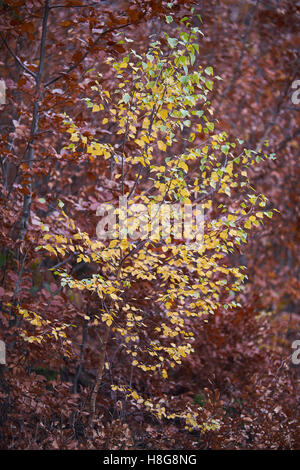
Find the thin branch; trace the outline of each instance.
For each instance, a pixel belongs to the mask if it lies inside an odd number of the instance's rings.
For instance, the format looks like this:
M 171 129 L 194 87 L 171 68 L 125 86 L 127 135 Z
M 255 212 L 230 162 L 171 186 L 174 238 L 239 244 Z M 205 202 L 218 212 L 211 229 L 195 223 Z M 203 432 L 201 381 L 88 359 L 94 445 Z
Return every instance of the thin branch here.
M 79 254 L 79 252 L 76 252 L 72 253 L 69 257 L 64 260 L 63 260 L 52 267 L 49 269 L 52 270 L 56 269 L 67 263 L 75 256 Z
M 215 118 L 217 118 L 222 103 L 224 99 L 233 86 L 237 79 L 239 74 L 246 48 L 249 33 L 250 33 L 253 21 L 261 0 L 256 0 L 256 2 L 253 8 L 249 22 L 245 33 L 242 42 L 242 47 L 239 59 L 235 67 L 232 78 L 229 84 L 221 96 L 215 113 Z
M 296 137 L 300 134 L 300 130 L 299 128 L 291 135 L 289 135 L 283 140 L 279 143 L 276 149 L 276 152 L 278 152 L 283 149 L 284 149 L 287 144 Z
M 22 68 L 36 80 L 37 77 L 36 74 L 29 69 L 25 65 L 13 51 L 10 47 L 2 33 L 0 31 L 0 36 L 3 42 L 10 53 L 14 58 L 18 64 Z
M 130 23 L 126 23 L 126 24 L 113 28 L 108 29 L 99 34 L 89 50 L 87 50 L 80 60 L 79 60 L 65 71 L 60 73 L 59 75 L 51 79 L 47 82 L 46 82 L 44 86 L 45 88 L 51 85 L 62 78 L 64 76 L 68 74 L 80 65 L 90 53 L 93 48 L 106 33 L 112 32 L 116 30 L 124 28 L 130 25 Z
M 106 348 L 107 346 L 109 336 L 110 328 L 108 325 L 106 325 L 102 342 L 102 346 L 99 361 L 99 365 L 96 379 L 94 387 L 91 395 L 90 404 L 89 426 L 91 427 L 95 416 L 96 406 L 96 400 L 101 381 L 103 373 L 105 361 Z
M 133 186 L 129 194 L 128 199 L 129 200 L 134 192 L 136 188 L 140 178 L 142 171 L 143 167 L 141 163 L 140 166 L 139 171 Z
M 83 8 L 96 6 L 100 6 L 101 4 L 101 2 L 95 2 L 93 3 L 81 5 L 54 5 L 50 7 L 50 9 L 61 8 Z
M 47 29 L 48 16 L 49 14 L 50 0 L 46 0 L 45 3 L 42 30 L 42 34 L 40 48 L 40 60 L 37 74 L 35 78 L 36 80 L 36 99 L 34 103 L 32 121 L 31 127 L 30 138 L 28 145 L 28 155 L 27 162 L 30 170 L 32 168 L 34 159 L 34 147 L 33 147 L 35 138 L 38 131 L 39 114 L 40 104 L 40 87 L 41 79 L 43 71 L 45 55 L 45 45 Z M 20 236 L 21 240 L 24 240 L 27 230 L 31 207 L 32 195 L 32 183 L 30 183 L 29 188 L 29 194 L 24 194 L 23 210 L 20 227 Z
M 259 141 L 256 147 L 256 151 L 262 147 L 265 141 L 274 127 L 276 123 L 286 99 L 291 85 L 296 77 L 299 69 L 299 64 L 298 66 L 295 70 L 292 78 L 286 83 L 285 87 L 281 92 L 279 97 L 274 108 L 271 119 L 268 122 L 265 128 L 263 135 Z
M 25 263 L 28 252 L 28 250 L 27 250 L 22 257 L 20 267 L 16 284 L 13 294 L 13 296 L 9 313 L 9 322 L 11 326 L 15 321 L 16 317 L 12 317 L 12 314 L 13 308 L 16 304 L 21 287 L 21 282 Z
M 45 46 L 47 30 L 47 25 L 50 6 L 50 0 L 46 0 L 45 5 L 43 21 L 42 28 L 42 33 L 40 51 L 40 55 L 39 66 L 37 75 L 36 84 L 37 91 L 38 91 L 40 84 L 43 71 L 45 55 Z
M 74 394 L 78 392 L 78 382 L 82 371 L 82 367 L 84 362 L 84 354 L 86 345 L 88 328 L 88 320 L 85 319 L 83 324 L 82 331 L 82 341 L 80 349 L 80 358 L 79 362 L 74 379 L 73 390 Z

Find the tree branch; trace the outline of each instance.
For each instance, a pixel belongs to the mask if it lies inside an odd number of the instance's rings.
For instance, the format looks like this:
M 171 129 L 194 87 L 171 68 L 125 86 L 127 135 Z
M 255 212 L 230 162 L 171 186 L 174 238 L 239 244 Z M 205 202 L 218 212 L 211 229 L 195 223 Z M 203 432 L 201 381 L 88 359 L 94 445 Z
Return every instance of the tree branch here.
M 65 71 L 60 73 L 59 75 L 51 79 L 47 82 L 46 82 L 44 86 L 47 87 L 51 85 L 62 78 L 62 77 L 66 75 L 72 71 L 80 65 L 90 53 L 93 47 L 95 47 L 101 38 L 106 34 L 113 31 L 124 28 L 130 25 L 130 23 L 126 23 L 126 24 L 113 28 L 108 29 L 99 34 L 89 50 L 87 50 L 80 60 L 79 60 Z
M 109 335 L 110 329 L 111 328 L 107 325 L 106 324 L 103 338 L 102 343 L 101 351 L 99 361 L 99 365 L 97 373 L 96 381 L 91 395 L 90 404 L 89 426 L 92 426 L 93 420 L 95 415 L 96 407 L 96 400 L 103 373 L 105 361 L 106 348 L 107 346 Z
M 4 44 L 10 53 L 14 58 L 18 64 L 22 68 L 36 80 L 36 74 L 29 69 L 25 65 L 13 51 L 10 47 L 2 33 L 0 31 L 0 36 Z
M 40 48 L 40 58 L 38 71 L 35 77 L 36 83 L 36 98 L 34 103 L 30 137 L 28 145 L 28 157 L 26 161 L 30 169 L 32 168 L 34 159 L 34 141 L 38 131 L 38 127 L 40 103 L 40 84 L 44 66 L 45 52 L 45 46 L 47 29 L 47 25 L 50 6 L 50 0 L 46 0 L 45 3 L 42 30 L 42 34 Z M 27 230 L 31 207 L 32 197 L 32 182 L 29 183 L 29 194 L 24 195 L 23 209 L 20 226 L 20 236 L 21 240 L 24 240 Z

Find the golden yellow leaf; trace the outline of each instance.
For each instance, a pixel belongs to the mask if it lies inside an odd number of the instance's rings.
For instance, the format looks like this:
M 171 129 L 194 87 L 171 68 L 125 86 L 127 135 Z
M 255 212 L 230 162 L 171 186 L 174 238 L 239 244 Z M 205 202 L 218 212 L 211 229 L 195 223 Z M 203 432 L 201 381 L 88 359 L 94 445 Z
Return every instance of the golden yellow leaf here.
M 166 144 L 164 142 L 160 141 L 158 141 L 157 144 L 158 144 L 158 148 L 163 151 L 166 151 Z
M 188 166 L 185 162 L 181 161 L 178 165 L 178 167 L 183 169 L 187 174 L 189 169 Z

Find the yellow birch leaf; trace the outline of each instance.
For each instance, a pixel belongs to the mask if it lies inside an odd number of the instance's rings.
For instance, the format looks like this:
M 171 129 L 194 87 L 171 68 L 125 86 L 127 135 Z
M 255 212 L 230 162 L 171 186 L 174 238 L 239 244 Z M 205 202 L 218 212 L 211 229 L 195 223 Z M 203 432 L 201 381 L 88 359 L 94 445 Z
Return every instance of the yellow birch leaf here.
M 163 151 L 166 151 L 166 144 L 164 142 L 160 141 L 158 141 L 157 144 L 158 144 L 158 148 Z
M 219 180 L 218 174 L 216 172 L 212 172 L 211 177 L 212 180 L 216 182 L 220 181 Z
M 178 167 L 183 169 L 184 171 L 188 173 L 188 166 L 185 162 L 181 161 L 178 166 Z

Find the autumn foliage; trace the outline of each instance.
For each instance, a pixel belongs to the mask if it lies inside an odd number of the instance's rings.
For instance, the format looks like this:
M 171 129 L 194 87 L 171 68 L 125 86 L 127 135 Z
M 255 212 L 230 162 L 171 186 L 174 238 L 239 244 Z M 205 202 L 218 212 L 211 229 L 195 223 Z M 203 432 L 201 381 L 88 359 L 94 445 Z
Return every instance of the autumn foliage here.
M 6 83 L 6 103 L 1 106 L 0 253 L 0 339 L 6 343 L 6 365 L 0 365 L 0 447 L 7 449 L 299 449 L 299 367 L 291 362 L 292 344 L 300 326 L 296 308 L 299 298 L 298 255 L 299 227 L 298 110 L 291 100 L 291 84 L 300 74 L 295 49 L 299 8 L 287 0 L 265 5 L 261 2 L 181 2 L 96 2 L 35 0 L 0 2 L 1 77 Z M 106 209 L 115 220 L 110 238 L 99 236 L 100 225 Z M 190 222 L 189 230 L 162 232 L 170 219 L 174 226 L 183 219 Z M 120 211 L 119 203 L 127 204 L 125 212 Z M 151 233 L 150 219 L 157 224 Z M 195 231 L 195 219 L 202 225 Z

